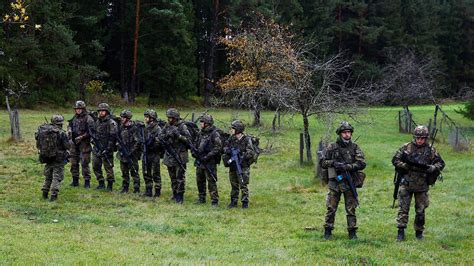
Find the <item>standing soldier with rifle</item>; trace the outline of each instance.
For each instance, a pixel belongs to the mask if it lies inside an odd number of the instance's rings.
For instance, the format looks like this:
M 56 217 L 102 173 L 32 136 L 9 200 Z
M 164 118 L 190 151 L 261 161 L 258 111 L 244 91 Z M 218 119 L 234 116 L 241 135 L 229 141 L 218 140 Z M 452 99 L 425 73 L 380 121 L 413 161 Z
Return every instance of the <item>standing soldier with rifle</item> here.
M 133 193 L 140 193 L 140 179 L 138 171 L 139 167 L 138 162 L 141 156 L 142 146 L 142 140 L 140 136 L 140 132 L 139 125 L 131 120 L 132 116 L 132 112 L 129 110 L 123 110 L 120 115 L 121 119 L 121 124 L 118 129 L 117 136 L 118 147 L 119 151 L 117 155 L 120 162 L 120 166 L 123 180 L 121 193 L 128 193 L 130 181 L 130 175 L 133 177 L 134 187 Z
M 329 191 L 327 195 L 326 202 L 327 210 L 324 227 L 324 239 L 328 239 L 331 237 L 335 219 L 336 212 L 341 196 L 344 195 L 345 206 L 349 239 L 357 239 L 356 207 L 358 206 L 358 195 L 355 187 L 361 187 L 365 177 L 364 173 L 361 172 L 366 166 L 364 155 L 359 146 L 351 140 L 354 129 L 347 121 L 342 121 L 336 132 L 339 136 L 336 142 L 330 144 L 326 149 L 325 153 L 322 157 L 320 163 L 322 168 L 328 169 L 328 183 Z
M 112 118 L 110 114 L 110 106 L 106 103 L 100 103 L 98 106 L 98 119 L 96 120 L 94 128 L 89 131 L 94 145 L 93 152 L 93 167 L 94 173 L 99 183 L 98 187 L 95 189 L 105 189 L 105 184 L 102 169 L 102 165 L 104 166 L 107 177 L 107 190 L 112 191 L 114 180 L 115 182 L 113 167 L 113 154 L 116 148 L 117 123 Z
M 86 110 L 86 106 L 84 102 L 79 100 L 74 104 L 75 115 L 69 122 L 67 130 L 71 146 L 70 151 L 70 170 L 72 178 L 71 186 L 75 187 L 79 186 L 79 163 L 81 164 L 82 172 L 84 179 L 84 188 L 90 188 L 90 180 L 91 176 L 89 164 L 91 160 L 91 139 L 89 133 L 89 129 L 94 127 L 94 119 L 90 116 Z
M 45 163 L 44 172 L 45 178 L 42 189 L 42 195 L 44 199 L 48 199 L 48 194 L 50 190 L 51 192 L 50 202 L 57 200 L 60 184 L 64 177 L 64 166 L 67 162 L 68 158 L 68 150 L 70 147 L 67 134 L 62 128 L 64 120 L 63 116 L 59 115 L 53 115 L 50 124 L 45 124 L 39 127 L 37 133 L 35 134 L 36 146 L 39 152 L 39 157 L 40 163 Z
M 167 166 L 169 175 L 171 180 L 172 194 L 172 200 L 175 200 L 177 204 L 182 204 L 184 200 L 186 164 L 188 161 L 188 142 L 191 138 L 191 135 L 186 126 L 183 120 L 181 120 L 178 110 L 171 108 L 167 110 L 166 115 L 168 120 L 162 131 L 161 135 L 158 139 L 160 143 L 166 151 L 163 162 Z
M 196 178 L 199 197 L 197 202 L 201 204 L 206 202 L 206 179 L 211 200 L 211 205 L 215 207 L 218 203 L 219 198 L 217 186 L 217 164 L 221 161 L 222 142 L 219 134 L 216 128 L 213 124 L 214 122 L 212 116 L 205 114 L 200 117 L 200 130 L 195 147 L 191 142 L 190 144 L 192 156 L 196 158 L 195 162 L 196 170 Z
M 223 158 L 224 166 L 229 167 L 229 178 L 231 185 L 231 192 L 230 196 L 231 200 L 227 208 L 233 208 L 237 207 L 239 192 L 241 192 L 241 196 L 242 208 L 245 209 L 249 207 L 249 191 L 248 187 L 250 175 L 250 166 L 255 155 L 255 150 L 252 145 L 251 137 L 244 134 L 245 125 L 240 120 L 236 120 L 231 123 L 231 135 L 225 144 Z
M 407 227 L 410 205 L 413 195 L 415 199 L 415 212 L 414 227 L 417 239 L 423 239 L 423 233 L 425 221 L 425 210 L 429 205 L 429 200 L 428 195 L 429 185 L 433 185 L 444 168 L 446 164 L 432 145 L 428 145 L 427 140 L 429 136 L 429 132 L 427 126 L 417 126 L 414 131 L 413 136 L 413 141 L 405 144 L 397 151 L 392 160 L 392 162 L 399 177 L 399 187 L 398 191 L 399 209 L 397 220 L 398 233 L 397 237 L 397 241 L 401 241 L 405 240 L 405 228 Z
M 161 133 L 161 129 L 157 121 L 158 117 L 155 110 L 150 109 L 145 111 L 144 115 L 144 119 L 146 127 L 143 133 L 143 146 L 144 144 L 142 163 L 143 174 L 146 187 L 145 196 L 152 197 L 160 197 L 161 193 L 161 184 L 162 186 L 160 171 L 160 157 L 162 153 L 161 146 L 157 143 L 156 139 Z M 155 193 L 153 196 L 153 187 L 154 186 Z

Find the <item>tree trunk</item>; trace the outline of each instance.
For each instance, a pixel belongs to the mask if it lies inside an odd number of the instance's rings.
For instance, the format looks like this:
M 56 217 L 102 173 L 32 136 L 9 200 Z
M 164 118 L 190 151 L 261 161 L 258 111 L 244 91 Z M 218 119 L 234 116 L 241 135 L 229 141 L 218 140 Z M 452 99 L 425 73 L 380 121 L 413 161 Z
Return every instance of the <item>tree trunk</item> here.
M 134 102 L 135 98 L 137 82 L 137 71 L 138 49 L 138 41 L 140 25 L 140 0 L 136 0 L 136 9 L 135 26 L 134 39 L 133 56 L 132 75 L 130 85 L 131 90 L 130 88 L 129 98 L 130 102 Z
M 205 106 L 209 106 L 210 101 L 210 97 L 214 89 L 214 65 L 215 61 L 216 45 L 219 23 L 218 19 L 219 11 L 219 0 L 213 0 L 213 16 L 211 26 L 211 30 L 209 40 L 209 50 L 207 56 L 207 64 L 205 76 L 204 100 Z
M 126 81 L 126 72 L 125 51 L 125 34 L 124 30 L 121 30 L 120 33 L 120 80 L 121 92 L 122 96 L 125 101 L 125 102 L 129 102 L 128 93 L 128 85 Z M 121 0 L 120 2 L 119 19 L 120 23 L 125 23 L 125 0 Z
M 313 163 L 312 159 L 311 146 L 311 141 L 309 131 L 309 123 L 308 116 L 305 114 L 303 114 L 304 130 L 304 137 L 306 149 L 307 159 L 308 162 L 312 164 Z
M 261 120 L 261 111 L 259 107 L 255 107 L 255 109 L 253 111 L 254 117 L 253 126 L 258 127 L 260 127 L 262 125 Z
M 10 125 L 11 131 L 11 138 L 16 141 L 20 140 L 21 138 L 20 127 L 19 114 L 17 109 L 15 107 L 13 110 L 10 108 L 9 99 L 7 95 L 6 98 L 6 103 L 9 116 Z

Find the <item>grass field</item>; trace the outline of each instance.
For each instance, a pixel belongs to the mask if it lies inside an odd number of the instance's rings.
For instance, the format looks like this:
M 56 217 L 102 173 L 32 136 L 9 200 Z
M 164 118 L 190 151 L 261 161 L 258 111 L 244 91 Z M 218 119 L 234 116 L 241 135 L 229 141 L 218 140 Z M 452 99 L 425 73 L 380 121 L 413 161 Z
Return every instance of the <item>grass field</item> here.
M 194 205 L 197 194 L 194 170 L 189 163 L 184 206 L 169 202 L 170 184 L 167 172 L 162 170 L 164 192 L 162 197 L 155 201 L 131 194 L 126 195 L 70 187 L 71 178 L 68 165 L 57 203 L 52 203 L 41 200 L 42 165 L 37 162 L 33 136 L 37 126 L 44 122 L 44 118 L 61 111 L 69 120 L 73 110 L 21 110 L 22 131 L 25 140 L 18 143 L 8 142 L 8 114 L 3 110 L 0 114 L 0 264 L 46 263 L 69 264 L 73 263 L 90 264 L 198 264 L 206 263 L 229 264 L 343 264 L 384 264 L 407 263 L 474 264 L 474 178 L 474 151 L 456 153 L 443 140 L 436 144 L 447 165 L 444 172 L 444 181 L 430 190 L 430 206 L 427 210 L 427 221 L 424 241 L 415 241 L 412 225 L 414 215 L 411 211 L 407 242 L 396 243 L 396 209 L 391 209 L 393 168 L 390 161 L 396 149 L 410 140 L 412 136 L 398 133 L 397 114 L 399 107 L 369 108 L 358 122 L 350 120 L 356 130 L 354 134 L 366 155 L 368 165 L 366 169 L 367 177 L 365 187 L 359 190 L 360 205 L 358 209 L 359 239 L 352 241 L 347 240 L 346 224 L 343 204 L 338 211 L 333 240 L 322 241 L 322 235 L 327 188 L 314 178 L 314 166 L 300 167 L 298 159 L 299 134 L 302 124 L 299 116 L 284 116 L 280 133 L 271 135 L 267 127 L 259 130 L 251 128 L 250 132 L 261 135 L 262 147 L 268 142 L 274 144 L 270 153 L 261 155 L 258 163 L 252 167 L 250 185 L 251 201 L 249 210 L 236 209 L 228 210 L 230 186 L 226 169 L 221 166 L 218 171 L 219 179 L 220 206 L 215 210 L 208 205 Z M 249 112 L 228 110 L 211 111 L 220 126 L 236 116 L 248 122 L 251 118 Z M 434 109 L 431 105 L 411 108 L 417 122 L 427 121 Z M 460 105 L 446 105 L 443 109 L 462 126 L 474 126 L 473 122 L 463 118 L 453 111 Z M 324 129 L 315 119 L 310 120 L 314 148 Z M 269 125 L 273 116 L 272 112 L 264 112 L 263 117 L 265 125 Z M 119 167 L 116 162 L 115 171 L 118 186 L 121 182 Z M 135 118 L 142 118 L 143 109 L 133 109 L 137 114 Z M 316 230 L 306 231 L 304 227 L 312 227 Z M 98 183 L 93 176 L 92 186 Z M 184 109 L 183 114 L 194 111 Z M 159 110 L 160 117 L 165 110 Z

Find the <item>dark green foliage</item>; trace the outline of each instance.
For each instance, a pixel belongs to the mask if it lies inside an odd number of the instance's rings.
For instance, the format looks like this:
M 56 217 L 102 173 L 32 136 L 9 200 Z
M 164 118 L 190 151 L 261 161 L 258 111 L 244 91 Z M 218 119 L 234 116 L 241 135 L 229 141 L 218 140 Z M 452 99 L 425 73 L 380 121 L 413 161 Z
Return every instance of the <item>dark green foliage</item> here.
M 465 104 L 464 108 L 457 111 L 457 112 L 461 114 L 465 117 L 469 119 L 474 120 L 474 98 L 472 99 L 471 99 Z

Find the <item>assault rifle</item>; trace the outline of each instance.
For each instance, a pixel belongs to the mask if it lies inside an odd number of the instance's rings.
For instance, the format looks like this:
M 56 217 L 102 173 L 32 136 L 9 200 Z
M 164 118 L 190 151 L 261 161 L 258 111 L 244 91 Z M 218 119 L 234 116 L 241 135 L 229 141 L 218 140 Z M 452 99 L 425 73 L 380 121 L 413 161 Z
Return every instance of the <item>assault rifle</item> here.
M 162 147 L 164 147 L 166 153 L 172 157 L 172 158 L 178 162 L 180 168 L 185 172 L 186 172 L 186 167 L 185 169 L 184 164 L 181 159 L 179 155 L 171 145 L 170 143 L 169 143 L 161 137 L 157 137 L 157 139 L 160 143 Z
M 143 144 L 143 148 L 142 163 L 142 170 L 143 176 L 145 176 L 147 172 L 147 160 L 148 160 L 147 156 L 148 150 L 147 145 L 148 147 L 148 141 L 145 137 L 144 131 L 144 127 L 140 127 L 140 136 L 142 140 Z
M 138 173 L 137 169 L 135 169 L 132 158 L 132 154 L 127 148 L 122 138 L 121 139 L 120 131 L 122 130 L 117 130 L 116 137 L 117 137 L 117 141 L 119 145 L 119 151 L 121 158 L 125 158 L 127 162 L 130 166 L 132 170 L 136 172 L 138 175 Z
M 401 176 L 399 175 L 398 171 L 395 171 L 394 179 L 393 181 L 394 185 L 393 198 L 392 208 L 396 207 L 395 206 L 395 203 L 398 198 L 398 192 L 401 180 Z
M 88 128 L 89 136 L 90 134 L 92 144 L 94 144 L 94 149 L 95 153 L 99 156 L 104 156 L 106 160 L 109 164 L 111 166 L 112 164 L 109 159 L 105 153 L 106 149 L 104 148 L 100 142 L 92 132 L 90 128 Z
M 244 183 L 243 177 L 242 166 L 241 168 L 240 150 L 237 148 L 231 148 L 230 153 L 231 157 L 228 162 L 229 166 L 232 162 L 235 162 L 237 173 L 240 178 L 242 183 Z
M 356 187 L 354 183 L 353 179 L 351 175 L 348 171 L 342 171 L 342 172 L 337 174 L 336 179 L 338 182 L 342 182 L 345 180 L 346 180 L 355 199 L 358 207 L 359 204 L 358 195 L 358 194 L 356 190 Z
M 205 163 L 201 154 L 197 148 L 190 142 L 192 141 L 188 141 L 187 144 L 191 151 L 191 153 L 196 159 L 196 163 L 198 167 L 202 165 L 203 165 L 215 182 L 217 182 L 217 178 L 212 170 L 209 166 L 209 165 Z

